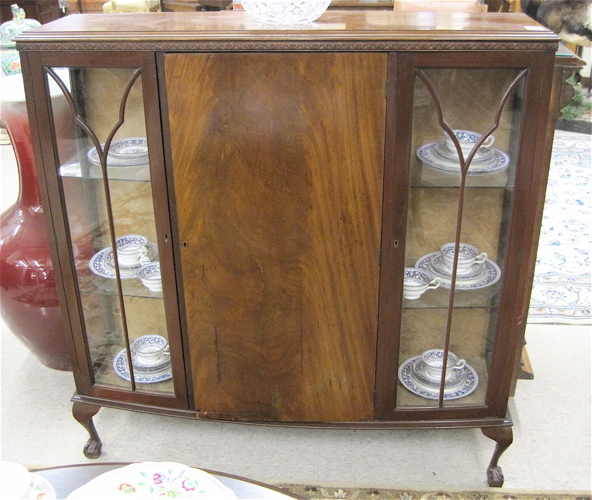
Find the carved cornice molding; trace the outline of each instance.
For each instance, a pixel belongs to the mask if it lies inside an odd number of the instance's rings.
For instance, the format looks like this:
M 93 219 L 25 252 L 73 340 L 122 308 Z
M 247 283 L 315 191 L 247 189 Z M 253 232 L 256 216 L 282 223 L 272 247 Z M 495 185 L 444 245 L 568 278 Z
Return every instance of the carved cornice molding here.
M 143 40 L 79 41 L 17 42 L 17 49 L 29 51 L 143 51 L 158 52 L 181 51 L 215 52 L 224 51 L 238 52 L 277 51 L 320 51 L 343 52 L 406 51 L 554 51 L 558 48 L 556 43 L 519 41 L 518 42 L 461 40 L 457 41 L 418 40 L 408 41 L 301 41 L 256 41 L 218 40 L 214 41 L 194 40 L 173 41 L 161 40 Z

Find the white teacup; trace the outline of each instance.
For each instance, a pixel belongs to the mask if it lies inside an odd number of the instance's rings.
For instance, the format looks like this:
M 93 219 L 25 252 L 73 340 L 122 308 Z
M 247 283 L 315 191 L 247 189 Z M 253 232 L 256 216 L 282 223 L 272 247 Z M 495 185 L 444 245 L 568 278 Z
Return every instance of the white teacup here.
M 417 268 L 405 268 L 403 292 L 403 296 L 405 299 L 414 300 L 418 299 L 426 290 L 438 288 L 441 284 L 441 280 L 437 278 L 433 279 L 428 273 L 421 269 Z
M 422 364 L 421 369 L 422 373 L 429 379 L 436 381 L 440 381 L 442 372 L 444 353 L 444 349 L 431 349 L 424 352 L 421 357 Z M 445 376 L 445 380 L 449 380 L 453 374 L 453 370 L 462 370 L 466 364 L 464 359 L 459 360 L 455 354 L 449 351 L 446 367 Z
M 31 475 L 27 468 L 18 463 L 9 461 L 2 461 L 0 464 L 0 498 L 13 499 L 25 499 L 29 498 L 29 492 L 31 485 Z
M 472 131 L 460 129 L 454 129 L 453 131 L 459 143 L 464 156 L 468 156 L 482 136 L 481 134 Z M 447 132 L 444 133 L 446 144 L 450 151 L 457 154 L 457 151 L 454 143 Z M 481 146 L 487 148 L 493 145 L 494 141 L 494 136 L 489 136 Z
M 143 256 L 147 255 L 147 246 L 148 240 L 145 236 L 131 234 L 133 235 L 127 235 L 116 238 L 116 249 L 120 266 L 134 266 L 139 264 Z
M 162 284 L 160 270 L 160 266 L 159 262 L 154 262 L 147 265 L 143 266 L 139 269 L 137 274 L 140 279 L 144 285 L 152 292 L 162 292 Z
M 484 252 L 480 254 L 478 250 L 475 246 L 464 243 L 459 244 L 460 251 L 458 256 L 457 275 L 467 274 L 472 272 L 474 265 L 484 262 L 487 258 L 487 254 Z M 452 272 L 456 245 L 453 243 L 447 243 L 441 247 L 440 251 L 443 257 L 443 261 L 446 267 Z
M 144 335 L 134 340 L 130 345 L 134 366 L 146 368 L 155 367 L 165 363 L 169 360 L 170 352 L 167 339 L 159 335 Z

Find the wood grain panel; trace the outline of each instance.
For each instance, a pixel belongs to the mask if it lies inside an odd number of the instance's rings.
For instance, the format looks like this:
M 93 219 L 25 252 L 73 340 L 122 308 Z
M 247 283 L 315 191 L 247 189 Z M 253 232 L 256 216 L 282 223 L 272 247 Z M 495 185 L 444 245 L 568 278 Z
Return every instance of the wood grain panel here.
M 168 103 L 179 234 L 186 247 L 181 250 L 190 354 L 196 404 L 203 417 L 288 421 L 361 420 L 372 419 L 376 341 L 381 202 L 384 141 L 386 58 L 385 54 L 308 54 L 169 54 L 165 59 Z

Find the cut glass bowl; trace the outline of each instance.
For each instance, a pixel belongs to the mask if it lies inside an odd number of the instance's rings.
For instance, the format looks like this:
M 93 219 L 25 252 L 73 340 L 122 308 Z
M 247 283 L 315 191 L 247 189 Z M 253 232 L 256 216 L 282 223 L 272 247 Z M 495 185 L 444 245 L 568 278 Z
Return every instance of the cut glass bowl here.
M 306 24 L 314 21 L 320 17 L 327 9 L 332 0 L 242 0 L 241 5 L 247 13 L 256 20 L 262 23 L 272 25 L 293 25 Z

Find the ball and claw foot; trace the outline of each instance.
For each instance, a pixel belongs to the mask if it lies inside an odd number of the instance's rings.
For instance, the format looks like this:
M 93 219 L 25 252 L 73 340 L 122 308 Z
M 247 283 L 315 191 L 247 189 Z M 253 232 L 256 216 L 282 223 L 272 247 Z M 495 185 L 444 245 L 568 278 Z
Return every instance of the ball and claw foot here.
M 73 405 L 73 417 L 85 428 L 89 435 L 89 438 L 84 447 L 83 452 L 86 457 L 90 459 L 96 459 L 101 455 L 102 449 L 102 444 L 93 422 L 92 417 L 100 410 L 100 406 L 76 402 Z
M 487 470 L 487 475 L 488 485 L 491 487 L 499 487 L 503 486 L 504 480 L 502 469 L 498 465 L 498 460 L 503 453 L 511 444 L 513 440 L 512 428 L 509 426 L 505 426 L 501 427 L 487 427 L 481 429 L 484 435 L 496 442 L 496 446 L 494 452 Z
M 102 443 L 99 439 L 98 441 L 90 438 L 87 442 L 84 448 L 83 452 L 86 457 L 90 459 L 97 459 L 101 455 L 102 451 Z
M 488 485 L 491 487 L 501 487 L 504 482 L 504 478 L 503 473 L 501 467 L 497 466 L 488 469 L 487 472 Z

